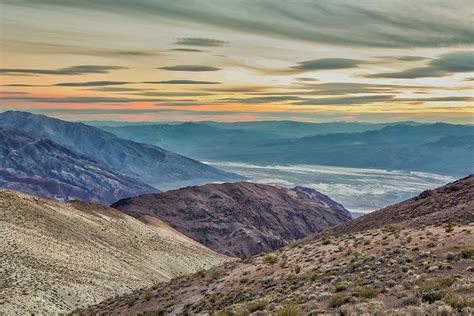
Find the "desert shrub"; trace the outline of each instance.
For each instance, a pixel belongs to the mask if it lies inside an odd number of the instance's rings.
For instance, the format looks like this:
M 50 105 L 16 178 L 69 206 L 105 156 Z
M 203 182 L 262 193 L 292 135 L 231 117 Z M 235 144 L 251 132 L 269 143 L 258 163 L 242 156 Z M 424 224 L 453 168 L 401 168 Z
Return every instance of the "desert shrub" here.
M 350 298 L 346 293 L 337 293 L 333 295 L 332 294 L 330 301 L 330 306 L 333 307 L 339 307 L 349 302 Z
M 451 286 L 455 283 L 455 279 L 452 277 L 435 277 L 429 278 L 425 276 L 422 276 L 417 282 L 417 284 L 422 292 L 426 292 L 434 290 L 440 290 L 445 289 Z
M 461 252 L 461 257 L 467 259 L 474 259 L 474 246 L 465 246 L 463 250 Z
M 454 225 L 453 223 L 449 223 L 445 225 L 445 231 L 448 233 L 452 232 L 454 229 Z
M 273 255 L 267 254 L 269 255 L 265 255 L 263 259 L 265 263 L 269 264 L 273 264 L 277 262 L 277 257 Z
M 405 297 L 404 296 L 401 300 L 401 303 L 403 306 L 418 305 L 420 301 L 419 298 L 414 295 L 409 295 Z
M 162 316 L 166 315 L 166 313 L 167 309 L 163 307 L 159 307 L 155 312 L 155 316 Z
M 326 238 L 322 240 L 322 245 L 327 245 L 331 243 L 331 240 L 327 238 Z
M 282 316 L 297 316 L 299 313 L 299 309 L 298 305 L 294 304 L 295 303 L 292 303 L 285 305 L 278 308 L 277 311 L 277 315 Z
M 341 281 L 343 282 L 339 282 L 335 284 L 335 291 L 338 292 L 346 291 L 350 286 L 351 284 L 348 282 L 347 282 Z
M 131 307 L 135 304 L 138 299 L 138 297 L 134 296 L 133 296 L 129 298 L 127 302 L 127 304 L 130 308 Z
M 371 298 L 375 298 L 378 295 L 379 291 L 374 287 L 364 287 L 360 289 L 359 293 L 361 297 L 371 299 Z
M 247 307 L 248 311 L 252 313 L 252 312 L 264 310 L 267 306 L 268 305 L 268 301 L 265 299 L 258 299 L 260 300 L 256 300 L 247 304 Z
M 222 310 L 220 310 L 213 313 L 212 315 L 215 316 L 233 316 L 234 314 L 228 310 L 226 309 Z
M 445 303 L 451 306 L 452 308 L 460 310 L 467 307 L 474 308 L 474 298 L 470 297 L 465 297 L 452 293 L 447 293 L 442 299 Z
M 212 270 L 211 277 L 211 278 L 216 280 L 221 278 L 223 275 L 223 273 L 222 272 L 218 270 L 214 270 L 213 272 Z

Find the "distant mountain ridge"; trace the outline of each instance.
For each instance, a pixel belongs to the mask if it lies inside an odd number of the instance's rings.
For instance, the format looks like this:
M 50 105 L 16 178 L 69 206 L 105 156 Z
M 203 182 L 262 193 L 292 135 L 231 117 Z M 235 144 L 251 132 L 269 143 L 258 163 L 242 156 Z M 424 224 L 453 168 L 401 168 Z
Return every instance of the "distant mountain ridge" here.
M 0 126 L 0 187 L 13 189 L 48 198 L 65 200 L 78 199 L 92 202 L 108 204 L 121 198 L 147 193 L 158 192 L 154 188 L 138 180 L 115 171 L 104 165 L 55 143 L 49 139 L 40 137 L 14 129 Z
M 252 122 L 222 123 L 217 122 L 127 126 L 102 128 L 124 138 L 159 145 L 197 159 L 207 161 L 226 161 L 259 164 L 308 164 L 347 167 L 394 169 L 439 173 L 458 177 L 465 174 L 474 172 L 474 126 L 442 123 L 422 124 L 411 122 L 388 124 L 349 123 L 310 123 L 279 121 L 275 122 Z
M 37 115 L 26 112 L 8 111 L 0 114 L 0 125 L 21 130 L 48 138 L 59 144 L 102 163 L 117 171 L 139 179 L 148 184 L 163 190 L 193 184 L 205 183 L 215 181 L 225 181 L 242 179 L 242 177 L 222 171 L 194 160 L 163 149 L 159 147 L 121 139 L 114 135 L 97 128 L 80 123 L 74 123 L 60 120 L 41 115 Z
M 155 217 L 167 223 L 175 229 L 214 250 L 230 256 L 247 256 L 266 251 L 274 250 L 296 240 L 351 219 L 350 213 L 341 205 L 333 201 L 328 197 L 314 190 L 305 188 L 297 188 L 293 190 L 272 186 L 247 182 L 212 184 L 191 187 L 155 194 L 149 194 L 123 199 L 111 205 L 123 212 L 146 222 L 147 218 Z

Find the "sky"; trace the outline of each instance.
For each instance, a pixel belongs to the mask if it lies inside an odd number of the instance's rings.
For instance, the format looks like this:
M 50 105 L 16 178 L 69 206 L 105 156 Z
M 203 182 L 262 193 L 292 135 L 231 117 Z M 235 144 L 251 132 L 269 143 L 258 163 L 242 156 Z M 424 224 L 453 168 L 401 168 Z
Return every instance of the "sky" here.
M 474 47 L 474 3 L 470 0 L 433 1 L 429 0 L 352 1 L 280 0 L 0 0 L 0 110 L 22 110 L 72 120 L 157 121 L 228 121 L 289 120 L 319 122 L 336 121 L 390 122 L 410 120 L 424 122 L 474 123 L 473 93 Z

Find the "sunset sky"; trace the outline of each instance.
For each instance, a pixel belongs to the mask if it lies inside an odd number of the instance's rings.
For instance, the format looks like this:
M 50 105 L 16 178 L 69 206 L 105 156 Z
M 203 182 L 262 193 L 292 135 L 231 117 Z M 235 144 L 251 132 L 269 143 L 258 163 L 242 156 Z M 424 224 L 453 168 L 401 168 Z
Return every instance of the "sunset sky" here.
M 233 121 L 246 120 L 349 121 L 379 122 L 413 120 L 424 122 L 444 121 L 458 123 L 474 123 L 473 93 L 474 45 L 473 1 L 416 1 L 410 0 L 370 1 L 182 0 L 0 0 L 1 23 L 0 28 L 0 110 L 24 110 L 72 120 L 188 121 L 201 120 Z

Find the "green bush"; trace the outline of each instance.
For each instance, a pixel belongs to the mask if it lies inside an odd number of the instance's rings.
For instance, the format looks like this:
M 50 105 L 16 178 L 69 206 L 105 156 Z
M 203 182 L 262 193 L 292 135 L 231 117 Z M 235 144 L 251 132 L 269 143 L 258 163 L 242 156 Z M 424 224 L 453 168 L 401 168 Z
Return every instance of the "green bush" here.
M 330 306 L 333 307 L 339 307 L 349 302 L 350 298 L 346 293 L 337 293 L 333 295 L 332 294 L 330 301 Z
M 264 310 L 268 304 L 268 301 L 264 299 L 260 299 L 255 301 L 254 301 L 247 304 L 247 307 L 248 311 L 252 313 L 252 312 Z
M 276 256 L 268 254 L 269 255 L 265 255 L 263 259 L 265 263 L 269 264 L 273 264 L 277 262 L 277 260 Z
M 289 303 L 291 304 L 284 305 L 277 309 L 277 315 L 282 316 L 297 316 L 299 313 L 299 306 L 293 303 Z
M 466 246 L 461 252 L 461 254 L 462 258 L 469 259 L 474 259 L 474 246 Z

